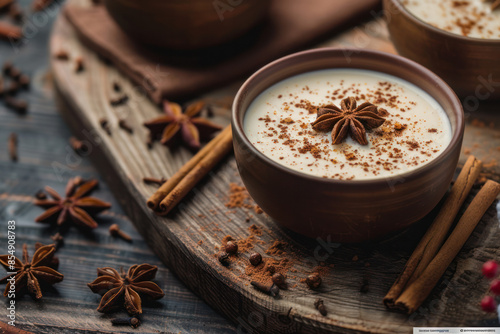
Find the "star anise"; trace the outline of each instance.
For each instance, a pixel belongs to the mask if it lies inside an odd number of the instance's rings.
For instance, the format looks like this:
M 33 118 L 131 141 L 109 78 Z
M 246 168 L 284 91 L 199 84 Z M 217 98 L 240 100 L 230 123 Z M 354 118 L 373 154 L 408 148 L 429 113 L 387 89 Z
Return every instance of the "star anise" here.
M 112 311 L 122 306 L 124 306 L 128 313 L 132 315 L 142 314 L 142 305 L 141 296 L 148 296 L 153 299 L 158 299 L 164 296 L 163 290 L 155 283 L 149 280 L 154 279 L 158 268 L 155 266 L 147 264 L 136 265 L 130 267 L 126 275 L 121 268 L 121 274 L 113 268 L 107 267 L 97 269 L 98 277 L 91 283 L 87 284 L 91 290 L 95 293 L 103 294 L 101 301 L 97 309 L 100 312 L 107 312 Z
M 0 256 L 0 262 L 5 269 L 10 272 L 15 272 L 14 281 L 10 280 L 11 274 L 0 280 L 0 284 L 7 284 L 4 293 L 5 298 L 9 295 L 11 285 L 15 285 L 15 293 L 22 293 L 27 291 L 32 294 L 37 299 L 42 298 L 42 292 L 40 283 L 50 284 L 51 285 L 62 281 L 64 276 L 53 268 L 55 264 L 54 259 L 55 248 L 52 244 L 39 247 L 35 252 L 30 262 L 26 244 L 23 245 L 22 261 L 15 257 L 13 261 L 10 254 Z
M 340 144 L 346 138 L 349 132 L 351 137 L 361 145 L 367 145 L 366 131 L 380 126 L 386 121 L 378 113 L 377 107 L 371 103 L 365 102 L 358 107 L 355 98 L 351 97 L 341 100 L 341 109 L 334 105 L 329 105 L 319 109 L 317 113 L 317 118 L 312 124 L 313 129 L 317 131 L 332 131 L 332 140 L 333 144 Z
M 222 127 L 201 117 L 197 117 L 205 107 L 205 103 L 201 101 L 189 105 L 183 113 L 180 104 L 164 101 L 163 107 L 165 115 L 145 123 L 144 124 L 150 131 L 151 140 L 159 139 L 162 144 L 170 146 L 174 146 L 180 140 L 190 148 L 197 149 L 200 147 L 200 140 L 208 140 L 214 132 L 221 130 Z
M 80 185 L 82 179 L 74 178 L 68 182 L 66 189 L 66 197 L 62 198 L 55 190 L 47 186 L 44 190 L 54 199 L 39 200 L 35 200 L 34 204 L 46 208 L 45 212 L 34 220 L 37 222 L 50 222 L 56 219 L 58 226 L 62 225 L 70 220 L 77 224 L 85 227 L 94 228 L 98 225 L 91 216 L 111 207 L 110 203 L 101 200 L 93 197 L 84 196 L 88 194 L 98 185 L 97 180 L 91 180 Z

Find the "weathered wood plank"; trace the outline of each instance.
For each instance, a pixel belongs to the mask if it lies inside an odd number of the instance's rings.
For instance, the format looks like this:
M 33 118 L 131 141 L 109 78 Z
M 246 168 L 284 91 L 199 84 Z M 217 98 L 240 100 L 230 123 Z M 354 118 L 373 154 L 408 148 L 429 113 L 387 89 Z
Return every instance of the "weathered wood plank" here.
M 81 136 L 83 130 L 92 131 L 101 141 L 90 156 L 141 233 L 161 259 L 196 293 L 235 322 L 240 329 L 247 327 L 258 331 L 283 333 L 352 332 L 357 331 L 387 333 L 411 332 L 411 327 L 418 325 L 446 326 L 475 325 L 495 320 L 493 316 L 482 313 L 477 305 L 488 285 L 481 279 L 479 269 L 484 259 L 500 256 L 497 209 L 492 207 L 426 303 L 411 317 L 387 311 L 380 301 L 404 266 L 405 262 L 433 215 L 398 235 L 380 242 L 363 245 L 330 245 L 327 240 L 306 239 L 282 229 L 265 216 L 241 208 L 228 210 L 225 206 L 230 182 L 241 183 L 232 156 L 227 159 L 185 199 L 180 208 L 166 218 L 155 217 L 145 206 L 145 201 L 155 189 L 140 182 L 143 176 L 171 176 L 191 155 L 183 149 L 172 152 L 157 144 L 149 152 L 145 147 L 146 130 L 139 124 L 158 115 L 159 109 L 146 99 L 139 96 L 131 96 L 128 117 L 137 130 L 131 136 L 116 128 L 117 114 L 109 105 L 106 93 L 112 80 L 120 80 L 128 93 L 133 92 L 134 87 L 113 68 L 101 62 L 96 55 L 82 47 L 62 17 L 56 24 L 51 49 L 55 50 L 63 46 L 86 59 L 87 68 L 84 74 L 75 75 L 70 64 L 53 61 L 54 74 L 60 95 L 65 117 L 76 135 Z M 283 242 L 284 254 L 274 258 L 287 259 L 293 263 L 288 280 L 291 288 L 274 299 L 256 291 L 249 285 L 250 277 L 244 273 L 248 251 L 240 254 L 241 261 L 234 261 L 228 269 L 221 266 L 213 256 L 223 237 L 228 234 L 238 240 L 249 236 L 248 226 L 254 224 L 262 229 L 262 235 L 255 238 L 262 243 L 254 243 L 254 249 L 264 254 L 275 241 Z M 378 19 L 377 30 L 364 26 L 338 36 L 323 45 L 368 47 L 393 52 L 384 24 Z M 500 138 L 497 130 L 489 127 L 479 128 L 468 125 L 465 143 L 480 158 L 488 162 L 499 157 Z M 312 292 L 300 281 L 318 266 L 322 266 L 324 285 L 319 291 Z M 239 85 L 205 95 L 216 102 L 230 100 Z M 98 125 L 98 119 L 106 114 L 112 124 L 113 136 L 107 136 Z M 329 312 L 327 317 L 320 316 L 312 305 L 318 296 L 323 299 Z M 229 111 L 219 107 L 220 122 L 227 122 Z M 365 278 L 369 283 L 369 292 L 361 292 L 359 288 Z M 492 164 L 489 168 L 495 178 L 498 173 L 498 166 Z M 484 115 L 479 111 L 474 114 L 474 118 L 480 118 Z M 473 148 L 475 141 L 481 146 Z M 250 222 L 245 220 L 251 214 Z
M 0 66 L 7 60 L 12 60 L 21 69 L 32 77 L 32 86 L 29 92 L 23 92 L 20 96 L 29 100 L 31 108 L 27 115 L 22 117 L 8 110 L 0 99 L 0 254 L 5 254 L 7 245 L 6 228 L 8 219 L 16 219 L 17 246 L 27 243 L 31 251 L 36 241 L 49 243 L 54 230 L 42 224 L 35 223 L 33 219 L 43 211 L 31 204 L 34 194 L 47 184 L 62 193 L 69 177 L 80 175 L 85 178 L 99 178 L 101 182 L 95 196 L 112 203 L 113 207 L 96 218 L 100 226 L 90 234 L 81 234 L 78 229 L 73 228 L 65 235 L 65 244 L 58 254 L 61 262 L 60 270 L 65 276 L 65 280 L 45 293 L 42 302 L 34 302 L 28 295 L 17 299 L 17 328 L 36 333 L 180 333 L 234 333 L 235 327 L 196 296 L 164 265 L 148 246 L 121 209 L 120 204 L 112 195 L 107 185 L 87 158 L 80 159 L 69 149 L 68 140 L 72 134 L 56 109 L 48 66 L 49 60 L 48 41 L 52 26 L 52 21 L 58 10 L 55 6 L 48 14 L 48 23 L 37 27 L 36 33 L 26 40 L 23 47 L 15 49 L 8 42 L 0 41 Z M 124 267 L 144 262 L 160 266 L 156 281 L 167 295 L 157 302 L 144 304 L 143 325 L 137 329 L 111 326 L 109 319 L 124 314 L 104 315 L 96 311 L 100 295 L 93 294 L 85 284 L 96 278 L 96 268 L 101 266 Z M 16 164 L 10 161 L 7 152 L 7 138 L 11 132 L 17 132 L 19 139 L 19 160 Z M 109 237 L 108 230 L 111 223 L 116 223 L 134 238 L 132 244 Z M 0 334 L 5 332 L 6 299 L 0 295 Z M 30 7 L 32 0 L 18 0 L 25 9 Z M 4 276 L 4 270 L 0 268 L 0 277 Z M 61 167 L 59 171 L 53 167 Z

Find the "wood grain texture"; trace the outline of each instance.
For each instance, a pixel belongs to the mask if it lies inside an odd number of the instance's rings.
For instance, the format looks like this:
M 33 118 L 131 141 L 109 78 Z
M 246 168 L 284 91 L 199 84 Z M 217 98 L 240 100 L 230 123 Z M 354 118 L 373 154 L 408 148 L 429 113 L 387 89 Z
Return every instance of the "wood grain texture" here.
M 0 295 L 0 333 L 24 333 L 22 329 L 34 333 L 63 333 L 67 334 L 88 333 L 196 333 L 227 334 L 235 332 L 235 326 L 197 297 L 164 265 L 148 246 L 121 209 L 120 205 L 87 157 L 80 158 L 71 151 L 68 140 L 72 134 L 58 112 L 54 103 L 51 75 L 48 68 L 49 57 L 48 46 L 49 35 L 52 29 L 52 20 L 59 11 L 57 5 L 48 11 L 37 14 L 38 19 L 48 16 L 48 21 L 37 21 L 37 30 L 18 45 L 0 41 L 0 65 L 9 60 L 32 78 L 31 90 L 18 95 L 29 100 L 30 109 L 26 116 L 19 116 L 6 108 L 0 99 L 0 254 L 6 254 L 7 241 L 7 220 L 16 219 L 17 246 L 27 243 L 32 255 L 34 242 L 50 243 L 54 230 L 46 225 L 35 223 L 34 219 L 44 211 L 31 203 L 37 191 L 48 185 L 62 194 L 68 178 L 79 175 L 85 178 L 98 178 L 101 182 L 95 196 L 112 203 L 112 208 L 97 217 L 99 227 L 89 234 L 81 234 L 77 228 L 71 228 L 65 236 L 65 245 L 56 253 L 61 262 L 59 270 L 65 275 L 65 280 L 45 292 L 42 301 L 36 303 L 28 295 L 17 299 L 17 327 L 13 328 L 4 324 L 6 299 Z M 144 305 L 143 325 L 137 329 L 111 326 L 110 319 L 125 314 L 104 315 L 96 311 L 100 296 L 92 293 L 86 284 L 96 278 L 96 267 L 105 266 L 128 268 L 131 264 L 148 262 L 159 267 L 156 281 L 166 293 L 165 298 Z M 19 161 L 15 163 L 10 161 L 7 148 L 7 140 L 11 132 L 17 132 L 19 139 Z M 131 244 L 109 236 L 108 229 L 115 222 L 134 238 Z M 25 8 L 30 8 L 31 0 L 17 1 Z M 4 270 L 0 267 L 0 277 L 4 276 Z M 4 284 L 0 288 L 3 293 Z
M 407 259 L 436 212 L 406 231 L 376 243 L 360 245 L 341 245 L 322 240 L 307 239 L 282 229 L 265 216 L 241 208 L 229 209 L 225 207 L 230 182 L 241 183 L 233 157 L 229 157 L 202 182 L 168 218 L 156 217 L 146 206 L 146 200 L 156 188 L 142 184 L 141 179 L 146 176 L 169 177 L 192 155 L 183 149 L 170 151 L 157 143 L 150 151 L 145 147 L 146 129 L 140 125 L 160 112 L 149 100 L 134 93 L 134 87 L 113 68 L 105 64 L 81 45 L 64 19 L 60 18 L 56 24 L 51 42 L 51 51 L 64 47 L 74 55 L 82 55 L 86 62 L 86 72 L 75 74 L 70 63 L 52 60 L 54 76 L 58 88 L 63 115 L 77 136 L 84 138 L 85 132 L 92 132 L 97 143 L 90 157 L 108 183 L 129 216 L 150 246 L 169 268 L 197 294 L 222 313 L 235 322 L 238 330 L 279 333 L 361 332 L 390 333 L 411 332 L 412 326 L 470 326 L 496 323 L 496 318 L 480 311 L 478 304 L 488 285 L 480 274 L 480 267 L 486 259 L 500 257 L 497 206 L 490 208 L 469 240 L 424 305 L 410 317 L 385 310 L 381 300 L 402 269 Z M 266 251 L 276 241 L 282 242 L 284 254 L 275 258 L 287 259 L 293 263 L 288 279 L 291 289 L 280 292 L 280 297 L 275 299 L 254 290 L 249 284 L 251 278 L 245 274 L 248 252 L 241 253 L 229 268 L 222 267 L 214 256 L 224 236 L 231 235 L 237 240 L 250 236 L 249 226 L 253 224 L 262 228 L 263 234 L 255 238 L 261 241 L 254 244 L 254 249 L 266 256 Z M 377 20 L 338 36 L 322 45 L 351 46 L 393 51 L 384 23 Z M 499 137 L 497 129 L 476 122 L 477 127 L 468 125 L 465 142 L 475 155 L 487 162 L 498 156 Z M 116 80 L 120 81 L 131 98 L 129 103 L 118 110 L 108 104 L 112 82 Z M 238 86 L 236 82 L 232 87 L 201 96 L 215 104 L 227 106 Z M 312 292 L 300 281 L 319 266 L 324 269 L 322 289 Z M 130 124 L 134 124 L 134 135 L 127 134 L 116 126 L 120 113 L 125 113 Z M 329 313 L 324 318 L 314 309 L 313 302 L 318 297 L 322 298 Z M 97 124 L 104 115 L 111 121 L 112 135 L 108 136 Z M 227 125 L 229 110 L 216 107 L 217 121 Z M 498 167 L 492 162 L 490 170 L 495 179 L 498 174 Z M 360 292 L 360 285 L 368 281 L 369 292 Z M 479 111 L 475 111 L 474 119 L 484 115 Z M 473 148 L 476 141 L 482 148 Z M 499 116 L 486 115 L 495 119 Z

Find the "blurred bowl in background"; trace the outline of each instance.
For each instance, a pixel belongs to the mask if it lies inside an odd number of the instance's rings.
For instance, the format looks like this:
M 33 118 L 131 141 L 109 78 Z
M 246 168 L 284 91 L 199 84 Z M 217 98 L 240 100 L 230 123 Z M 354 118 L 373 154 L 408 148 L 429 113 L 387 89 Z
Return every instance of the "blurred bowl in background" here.
M 500 39 L 484 39 L 461 36 L 437 28 L 421 20 L 410 13 L 399 0 L 384 0 L 383 4 L 391 39 L 400 55 L 407 57 L 421 64 L 434 72 L 446 81 L 455 91 L 458 95 L 464 98 L 470 97 L 477 100 L 500 99 Z
M 242 35 L 253 27 L 263 19 L 267 13 L 270 4 L 269 0 L 235 1 L 223 2 L 219 1 L 195 0 L 105 0 L 105 5 L 110 15 L 126 34 L 137 42 L 148 45 L 179 50 L 192 50 L 224 44 Z

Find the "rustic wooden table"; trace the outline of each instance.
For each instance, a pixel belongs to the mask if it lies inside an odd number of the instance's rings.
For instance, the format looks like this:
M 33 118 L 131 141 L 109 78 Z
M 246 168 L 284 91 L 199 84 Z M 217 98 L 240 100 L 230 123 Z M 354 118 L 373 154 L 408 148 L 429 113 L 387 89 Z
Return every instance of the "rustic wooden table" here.
M 60 270 L 67 274 L 66 279 L 47 294 L 45 301 L 36 304 L 27 296 L 18 305 L 18 322 L 21 328 L 38 332 L 111 332 L 116 330 L 109 325 L 109 316 L 103 316 L 95 312 L 98 300 L 84 285 L 95 277 L 95 267 L 100 266 L 127 267 L 131 257 L 136 262 L 147 262 L 158 265 L 160 269 L 157 280 L 166 293 L 165 298 L 145 308 L 144 325 L 134 332 L 232 332 L 236 329 L 186 289 L 151 252 L 119 208 L 119 202 L 112 197 L 104 183 L 95 195 L 113 203 L 113 208 L 101 216 L 99 228 L 92 235 L 82 235 L 75 229 L 68 233 Z M 32 221 L 42 211 L 30 205 L 34 193 L 45 185 L 61 190 L 69 176 L 98 177 L 86 158 L 80 160 L 73 155 L 67 143 L 70 133 L 56 112 L 52 98 L 51 78 L 47 71 L 47 42 L 50 23 L 39 29 L 35 36 L 26 40 L 26 45 L 18 50 L 6 44 L 0 45 L 0 60 L 13 59 L 24 70 L 34 76 L 34 87 L 28 95 L 32 107 L 27 117 L 18 117 L 4 108 L 0 109 L 1 121 L 0 162 L 0 194 L 1 216 L 0 227 L 5 227 L 8 219 L 14 218 L 18 223 L 19 242 L 26 242 L 31 245 L 36 241 L 48 242 L 52 231 Z M 369 317 L 378 317 L 381 327 L 372 329 L 379 332 L 390 331 L 397 332 L 397 324 L 390 325 L 389 317 L 406 326 L 431 325 L 438 318 L 452 323 L 464 311 L 454 310 L 452 305 L 441 305 L 439 310 L 431 301 L 410 318 L 387 315 L 379 305 L 381 298 L 404 264 L 406 255 L 402 255 L 387 275 L 377 272 L 377 266 L 383 266 L 392 260 L 387 254 L 400 251 L 397 245 L 386 246 L 379 248 L 342 248 L 331 262 L 339 267 L 334 275 L 331 294 L 339 303 L 334 309 L 359 312 L 359 321 L 350 324 L 350 328 L 367 330 L 366 323 L 374 324 Z M 485 227 L 496 221 L 496 210 L 492 209 L 477 232 L 448 272 L 432 299 L 436 301 L 459 300 L 469 294 L 460 287 L 455 291 L 456 282 L 467 281 L 479 290 L 485 288 L 471 267 L 477 267 L 482 259 L 499 256 L 499 250 L 490 246 L 495 240 L 485 239 Z M 464 153 L 473 153 L 485 161 L 489 176 L 497 180 L 499 173 L 496 161 L 499 157 L 498 115 L 493 112 L 499 105 L 482 103 L 479 110 L 465 110 L 469 121 L 464 142 Z M 340 34 L 332 34 L 329 40 L 319 46 L 326 46 L 368 48 L 391 52 L 396 52 L 388 39 L 386 26 L 379 18 Z M 355 274 L 364 273 L 373 277 L 370 294 L 361 296 L 356 289 L 343 295 L 339 283 L 343 278 L 349 290 L 349 282 L 357 286 L 362 277 L 353 277 L 348 268 L 354 253 L 365 259 L 357 265 Z M 6 152 L 7 135 L 12 131 L 18 132 L 20 144 L 20 161 L 16 164 L 9 161 Z M 228 108 L 233 95 L 240 83 L 235 84 L 204 96 Z M 135 237 L 132 244 L 109 238 L 107 231 L 108 225 L 116 222 Z M 498 325 L 496 318 L 486 317 L 476 319 L 474 325 Z M 237 179 L 232 161 L 229 166 L 224 167 L 229 179 Z M 231 317 L 236 310 L 226 305 L 219 307 Z M 415 242 L 401 246 L 401 254 L 407 254 Z M 300 320 L 304 313 L 294 311 L 286 316 Z M 209 247 L 224 235 L 221 230 L 221 235 L 213 240 L 205 240 L 205 247 Z M 0 228 L 0 252 L 5 242 L 4 233 Z M 198 238 L 194 229 L 197 223 L 193 219 L 192 240 Z M 183 152 L 176 164 L 189 157 Z M 478 305 L 469 305 L 468 310 L 474 313 Z M 204 294 L 204 287 L 195 288 L 197 293 Z M 93 66 L 101 72 L 101 65 L 93 62 Z M 353 318 L 353 314 L 344 314 L 345 320 Z M 105 70 L 102 76 L 116 75 Z M 353 306 L 352 297 L 359 301 Z M 372 263 L 370 267 L 363 265 L 368 261 Z M 259 224 L 266 220 L 258 217 Z M 234 232 L 237 236 L 239 231 L 235 226 Z M 247 321 L 247 314 L 240 314 Z M 209 184 L 209 192 L 215 187 Z M 273 311 L 281 312 L 281 306 Z M 314 315 L 309 319 L 319 319 Z M 43 49 L 43 56 L 38 55 Z M 433 313 L 439 314 L 435 319 Z
M 12 45 L 5 41 L 0 41 L 0 65 L 10 59 L 24 72 L 32 76 L 32 86 L 29 92 L 21 94 L 30 102 L 30 112 L 25 116 L 18 116 L 0 103 L 0 254 L 6 254 L 7 237 L 7 220 L 16 220 L 17 247 L 28 244 L 31 256 L 34 242 L 50 243 L 53 232 L 47 225 L 35 223 L 33 219 L 43 211 L 31 204 L 36 192 L 47 185 L 62 192 L 68 178 L 79 175 L 85 178 L 98 178 L 101 182 L 95 196 L 112 203 L 112 208 L 100 215 L 98 228 L 90 234 L 81 234 L 78 229 L 73 228 L 65 235 L 64 256 L 60 257 L 60 271 L 65 274 L 65 280 L 46 293 L 41 302 L 35 302 L 28 295 L 17 300 L 17 327 L 35 333 L 111 333 L 116 331 L 140 333 L 234 333 L 235 326 L 208 306 L 171 273 L 146 244 L 123 212 L 120 206 L 87 158 L 80 158 L 73 154 L 68 142 L 71 133 L 55 107 L 49 63 L 48 41 L 53 22 L 59 10 L 57 6 L 46 12 L 49 21 L 29 21 L 37 25 L 34 34 L 22 41 L 22 45 Z M 164 298 L 146 307 L 143 325 L 137 329 L 126 327 L 110 327 L 110 316 L 96 312 L 99 296 L 92 293 L 85 284 L 95 279 L 97 267 L 110 266 L 115 268 L 126 267 L 136 263 L 150 263 L 159 267 L 157 281 L 166 294 Z M 7 138 L 11 132 L 17 132 L 19 141 L 19 161 L 15 163 L 10 161 L 7 151 Z M 121 228 L 133 237 L 132 243 L 110 237 L 107 228 L 114 223 L 119 224 Z M 0 316 L 0 334 L 7 330 L 1 322 L 6 321 L 2 310 Z M 32 1 L 19 1 L 27 9 Z M 2 295 L 0 304 L 3 311 L 6 299 Z M 2 278 L 4 272 L 0 269 Z

